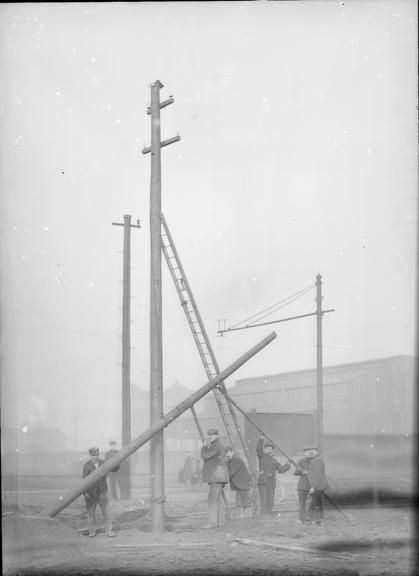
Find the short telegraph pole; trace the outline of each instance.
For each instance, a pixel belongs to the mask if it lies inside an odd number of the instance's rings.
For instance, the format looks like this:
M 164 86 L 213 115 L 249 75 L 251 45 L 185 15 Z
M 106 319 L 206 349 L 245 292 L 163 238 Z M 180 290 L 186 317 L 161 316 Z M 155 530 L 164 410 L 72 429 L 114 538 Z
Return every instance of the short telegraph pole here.
M 130 336 L 130 326 L 131 322 L 130 317 L 131 283 L 131 228 L 140 228 L 139 219 L 136 224 L 131 224 L 132 215 L 124 215 L 124 223 L 112 223 L 112 225 L 124 227 L 123 271 L 123 293 L 122 316 L 122 446 L 124 447 L 131 442 L 131 407 L 130 384 L 130 357 L 131 353 Z M 123 497 L 131 498 L 131 473 L 130 460 L 127 459 L 121 471 L 124 489 Z
M 316 302 L 317 306 L 316 310 L 317 330 L 317 342 L 316 346 L 317 356 L 316 377 L 317 407 L 316 411 L 317 435 L 317 440 L 318 448 L 321 454 L 323 453 L 323 355 L 322 332 L 322 317 L 323 313 L 322 308 L 322 278 L 319 272 L 316 278 Z
M 312 316 L 316 316 L 317 324 L 317 332 L 316 353 L 317 357 L 316 370 L 316 400 L 315 421 L 316 439 L 320 453 L 323 449 L 323 416 L 324 412 L 323 401 L 323 355 L 322 332 L 322 322 L 324 314 L 335 311 L 332 309 L 326 310 L 322 309 L 322 276 L 318 273 L 315 284 L 307 288 L 310 289 L 315 286 L 316 288 L 316 311 L 300 315 L 262 323 L 252 323 L 244 326 L 219 329 L 218 333 L 222 335 L 227 332 L 246 329 L 295 320 Z
M 179 140 L 179 135 L 162 142 L 160 138 L 160 110 L 175 101 L 171 95 L 168 100 L 160 102 L 160 90 L 164 85 L 157 79 L 151 86 L 151 104 L 147 111 L 151 118 L 151 146 L 142 150 L 143 154 L 151 153 L 150 208 L 150 240 L 151 244 L 150 263 L 150 427 L 163 417 L 163 385 L 162 362 L 162 281 L 161 258 L 161 148 Z M 150 470 L 151 482 L 150 486 L 151 514 L 151 529 L 155 532 L 162 532 L 164 528 L 164 438 L 162 432 L 150 440 Z

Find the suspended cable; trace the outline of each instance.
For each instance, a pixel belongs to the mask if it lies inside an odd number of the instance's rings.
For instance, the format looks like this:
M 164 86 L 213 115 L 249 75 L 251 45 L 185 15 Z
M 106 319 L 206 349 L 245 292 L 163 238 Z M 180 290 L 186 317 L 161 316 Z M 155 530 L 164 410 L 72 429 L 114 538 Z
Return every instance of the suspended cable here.
M 308 291 L 315 287 L 315 283 L 312 284 L 289 296 L 276 303 L 245 319 L 239 322 L 232 326 L 230 328 L 234 328 L 246 322 L 275 307 L 287 302 L 289 300 L 301 294 L 302 295 L 306 293 Z
M 307 293 L 311 288 L 311 286 L 309 290 L 308 288 L 305 292 L 296 296 L 287 302 L 279 306 L 270 312 L 269 312 L 263 316 L 256 319 L 247 326 L 250 326 L 272 314 L 278 310 L 281 309 L 297 300 Z

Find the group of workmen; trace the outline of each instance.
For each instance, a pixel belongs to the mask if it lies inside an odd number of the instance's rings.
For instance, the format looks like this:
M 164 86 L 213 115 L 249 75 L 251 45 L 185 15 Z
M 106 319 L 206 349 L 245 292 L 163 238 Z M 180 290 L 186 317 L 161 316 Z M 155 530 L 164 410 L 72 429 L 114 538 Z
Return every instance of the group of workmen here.
M 273 456 L 275 445 L 262 435 L 258 439 L 256 450 L 258 461 L 257 486 L 261 515 L 271 515 L 273 512 L 276 483 L 276 473 L 284 473 L 290 470 L 292 462 L 295 468 L 294 474 L 299 477 L 297 489 L 299 498 L 299 516 L 297 521 L 302 524 L 310 524 L 321 529 L 323 516 L 322 496 L 329 487 L 325 472 L 325 466 L 316 446 L 310 445 L 303 448 L 304 457 L 296 462 L 288 460 L 283 465 Z M 255 504 L 254 496 L 255 492 L 252 477 L 243 461 L 231 446 L 224 447 L 219 439 L 218 431 L 212 427 L 207 433 L 201 452 L 203 462 L 202 471 L 202 481 L 209 486 L 208 498 L 209 520 L 205 528 L 216 528 L 226 523 L 224 510 L 227 500 L 223 490 L 228 483 L 236 495 L 236 518 L 242 518 L 254 514 Z M 96 535 L 96 507 L 100 506 L 106 525 L 107 536 L 114 536 L 110 519 L 107 494 L 107 481 L 105 476 L 84 492 L 89 525 L 89 537 Z M 99 458 L 99 448 L 89 448 L 90 460 L 83 466 L 83 479 L 105 462 Z M 115 481 L 120 466 L 116 466 L 110 474 L 112 496 L 116 498 Z M 116 452 L 114 445 L 106 455 L 106 459 L 112 457 Z M 307 509 L 307 497 L 310 496 L 310 502 Z
M 218 437 L 218 432 L 215 428 L 207 431 L 206 441 L 201 449 L 201 456 L 204 462 L 202 472 L 202 480 L 209 485 L 208 501 L 209 509 L 209 522 L 205 528 L 214 528 L 225 524 L 224 506 L 225 502 L 224 488 L 227 482 L 236 494 L 236 517 L 241 518 L 253 513 L 252 478 L 244 462 L 235 452 L 231 446 L 223 447 Z M 325 466 L 316 446 L 310 445 L 303 449 L 304 457 L 297 462 L 294 473 L 299 479 L 297 488 L 299 497 L 299 515 L 298 522 L 305 524 L 312 524 L 317 527 L 321 528 L 323 515 L 322 502 L 322 496 L 329 487 L 325 472 Z M 273 455 L 274 444 L 261 435 L 258 440 L 256 450 L 258 461 L 257 488 L 259 498 L 261 515 L 271 515 L 273 511 L 276 482 L 276 473 L 284 473 L 290 470 L 292 461 L 288 460 L 285 464 L 281 464 Z M 311 500 L 307 510 L 307 499 L 309 495 Z

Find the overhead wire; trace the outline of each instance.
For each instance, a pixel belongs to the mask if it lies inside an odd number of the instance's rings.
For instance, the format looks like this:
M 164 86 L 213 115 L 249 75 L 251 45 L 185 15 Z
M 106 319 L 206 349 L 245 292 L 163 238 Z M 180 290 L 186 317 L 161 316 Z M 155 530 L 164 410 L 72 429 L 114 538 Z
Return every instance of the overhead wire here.
M 285 306 L 291 303 L 295 300 L 302 296 L 314 287 L 315 287 L 315 283 L 310 285 L 289 296 L 251 316 L 241 321 L 230 327 L 230 329 L 234 328 L 257 317 L 271 309 L 276 308 L 264 316 L 265 317 L 271 314 L 281 307 Z M 261 319 L 259 318 L 254 320 L 253 324 L 254 323 Z
M 248 326 L 251 326 L 257 322 L 269 316 L 278 310 L 283 308 L 288 305 L 300 298 L 312 288 L 311 286 L 310 289 L 308 289 L 303 293 L 291 299 L 287 302 L 279 306 L 270 312 L 254 320 L 252 323 L 248 324 Z

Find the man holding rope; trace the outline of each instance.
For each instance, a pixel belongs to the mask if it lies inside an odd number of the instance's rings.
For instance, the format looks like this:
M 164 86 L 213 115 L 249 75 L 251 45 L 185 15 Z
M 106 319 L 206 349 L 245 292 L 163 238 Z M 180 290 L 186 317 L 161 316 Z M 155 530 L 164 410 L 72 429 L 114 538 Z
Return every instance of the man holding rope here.
M 320 457 L 318 448 L 315 446 L 309 446 L 304 449 L 304 453 L 308 455 L 309 463 L 307 472 L 308 474 L 309 490 L 308 492 L 311 497 L 311 502 L 308 511 L 308 520 L 317 527 L 322 528 L 321 520 L 322 514 L 322 497 L 325 491 L 329 489 L 329 484 L 326 477 L 325 470 L 325 465 L 323 461 Z

